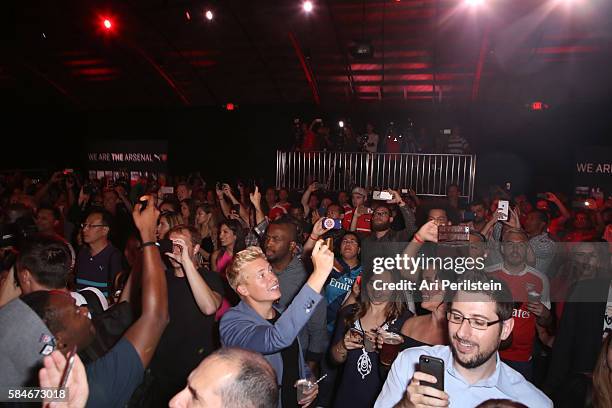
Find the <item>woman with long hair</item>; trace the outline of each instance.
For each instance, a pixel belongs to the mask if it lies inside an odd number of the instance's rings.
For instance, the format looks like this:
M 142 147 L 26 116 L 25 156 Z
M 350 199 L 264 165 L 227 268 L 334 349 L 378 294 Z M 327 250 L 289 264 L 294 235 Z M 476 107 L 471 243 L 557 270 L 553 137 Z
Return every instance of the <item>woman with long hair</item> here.
M 159 218 L 158 222 L 157 231 L 156 230 L 158 240 L 166 238 L 167 233 L 175 226 L 184 224 L 181 214 L 174 212 L 162 212 Z
M 195 201 L 190 198 L 186 198 L 180 201 L 180 212 L 182 217 L 186 224 L 191 226 L 195 225 L 196 208 Z
M 438 273 L 433 269 L 421 269 L 419 272 L 419 288 L 422 282 L 427 282 L 429 289 L 421 291 L 421 308 L 431 313 L 429 313 L 414 317 L 406 320 L 401 329 L 401 333 L 404 337 L 404 343 L 403 348 L 417 347 L 422 346 L 444 345 L 448 344 L 448 325 L 446 317 L 445 290 L 435 289 L 436 285 L 441 288 L 441 280 Z
M 612 407 L 612 333 L 609 333 L 603 343 L 601 351 L 597 360 L 593 374 L 593 408 L 607 408 Z
M 246 248 L 245 243 L 245 235 L 243 227 L 239 221 L 232 219 L 227 219 L 222 221 L 219 227 L 219 234 L 220 248 L 212 253 L 211 260 L 211 266 L 212 270 L 220 275 L 223 281 L 225 289 L 225 295 L 222 306 L 217 312 L 216 316 L 218 320 L 232 305 L 236 305 L 239 301 L 238 296 L 229 285 L 226 274 L 226 269 L 231 262 L 235 254 Z
M 376 342 L 377 334 L 382 331 L 399 333 L 400 329 L 411 313 L 407 311 L 398 291 L 383 290 L 383 283 L 395 282 L 399 281 L 397 274 L 388 271 L 378 274 L 370 274 L 363 277 L 365 290 L 360 293 L 358 302 L 346 306 L 340 310 L 331 349 L 331 354 L 333 361 L 344 366 L 335 400 L 335 406 L 372 407 L 384 383 L 384 373 L 379 366 L 379 355 L 376 350 Z
M 208 204 L 204 203 L 196 206 L 195 226 L 202 236 L 202 240 L 200 244 L 200 252 L 208 265 L 212 254 L 216 248 L 216 239 L 212 238 L 216 236 L 216 228 L 214 224 L 213 211 L 212 207 Z

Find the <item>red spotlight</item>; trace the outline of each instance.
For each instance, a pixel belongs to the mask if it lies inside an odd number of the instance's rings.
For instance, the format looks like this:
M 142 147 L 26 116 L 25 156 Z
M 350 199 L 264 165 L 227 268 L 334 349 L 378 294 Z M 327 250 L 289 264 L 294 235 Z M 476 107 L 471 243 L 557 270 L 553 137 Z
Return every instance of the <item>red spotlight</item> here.
M 104 19 L 103 24 L 103 25 L 106 30 L 110 30 L 112 28 L 112 24 L 111 20 L 107 19 Z
M 226 107 L 226 110 L 231 111 L 235 110 L 235 105 L 232 103 L 227 103 L 225 107 Z

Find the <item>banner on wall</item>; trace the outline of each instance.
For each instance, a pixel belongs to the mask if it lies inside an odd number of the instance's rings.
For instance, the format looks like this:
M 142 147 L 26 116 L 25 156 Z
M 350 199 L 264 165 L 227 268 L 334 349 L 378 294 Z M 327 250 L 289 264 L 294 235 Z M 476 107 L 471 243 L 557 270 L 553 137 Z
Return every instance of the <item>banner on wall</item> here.
M 574 167 L 575 177 L 575 186 L 583 186 L 591 188 L 599 188 L 609 194 L 612 193 L 612 146 L 590 146 L 588 147 L 580 148 L 576 150 Z
M 163 173 L 167 172 L 167 163 L 168 159 L 167 148 L 167 141 L 163 140 L 125 140 L 121 141 L 111 140 L 105 140 L 103 141 L 93 141 L 87 144 L 87 157 L 88 169 L 91 171 L 118 171 L 141 172 L 150 172 Z

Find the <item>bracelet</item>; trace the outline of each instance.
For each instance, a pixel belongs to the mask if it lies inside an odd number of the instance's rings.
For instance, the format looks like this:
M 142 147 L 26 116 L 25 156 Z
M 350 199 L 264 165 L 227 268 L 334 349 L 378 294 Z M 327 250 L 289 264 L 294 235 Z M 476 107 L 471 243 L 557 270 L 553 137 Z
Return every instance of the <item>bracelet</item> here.
M 424 244 L 425 242 L 419 237 L 417 233 L 415 233 L 414 236 L 415 241 L 417 241 L 419 243 Z
M 140 245 L 140 249 L 142 249 L 148 246 L 155 246 L 159 247 L 160 246 L 158 242 L 154 241 L 148 241 L 150 242 L 145 242 Z
M 316 241 L 320 238 L 319 237 L 315 238 L 314 239 L 312 234 L 310 234 L 309 239 L 314 240 L 312 241 Z

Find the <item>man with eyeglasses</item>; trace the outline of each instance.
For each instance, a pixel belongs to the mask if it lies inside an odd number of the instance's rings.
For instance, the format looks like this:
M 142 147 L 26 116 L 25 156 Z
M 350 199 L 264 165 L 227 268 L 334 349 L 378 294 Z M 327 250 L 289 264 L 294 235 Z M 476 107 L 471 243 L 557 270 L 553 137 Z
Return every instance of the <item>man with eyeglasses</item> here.
M 502 263 L 490 266 L 485 270 L 492 276 L 503 281 L 508 285 L 517 304 L 513 311 L 514 327 L 514 332 L 511 345 L 500 352 L 502 359 L 513 368 L 518 371 L 531 381 L 533 377 L 533 368 L 534 342 L 537 334 L 545 344 L 553 324 L 550 299 L 549 282 L 545 275 L 527 264 L 528 242 L 528 236 L 522 229 L 508 228 L 502 235 L 501 249 Z
M 109 242 L 109 238 L 111 219 L 111 215 L 107 212 L 103 210 L 93 210 L 89 214 L 81 226 L 84 245 L 79 252 L 76 261 L 76 277 L 77 289 L 82 289 L 86 287 L 94 287 L 98 289 L 107 297 L 111 296 L 112 282 L 121 269 L 121 252 Z
M 388 190 L 391 194 L 393 198 L 378 205 L 372 214 L 371 223 L 371 234 L 364 239 L 364 242 L 394 242 L 409 241 L 416 231 L 415 220 L 414 214 L 408 208 L 406 204 L 403 200 L 399 192 L 392 190 Z M 395 203 L 404 221 L 405 226 L 403 230 L 392 230 L 391 226 L 394 220 L 392 207 Z
M 549 399 L 519 373 L 501 361 L 497 350 L 501 342 L 509 337 L 514 327 L 512 316 L 513 304 L 509 288 L 502 282 L 492 279 L 501 285 L 501 290 L 493 291 L 458 291 L 450 294 L 447 312 L 449 340 L 449 346 L 417 347 L 408 349 L 399 354 L 392 367 L 381 392 L 375 404 L 375 408 L 400 407 L 400 408 L 455 407 L 459 408 L 473 407 L 489 399 L 507 399 L 521 402 L 530 407 L 546 408 L 554 406 Z M 436 383 L 436 377 L 417 370 L 419 359 L 422 354 L 444 360 L 444 392 L 421 382 Z M 468 272 L 459 279 L 473 282 L 491 283 L 491 279 L 478 272 Z

